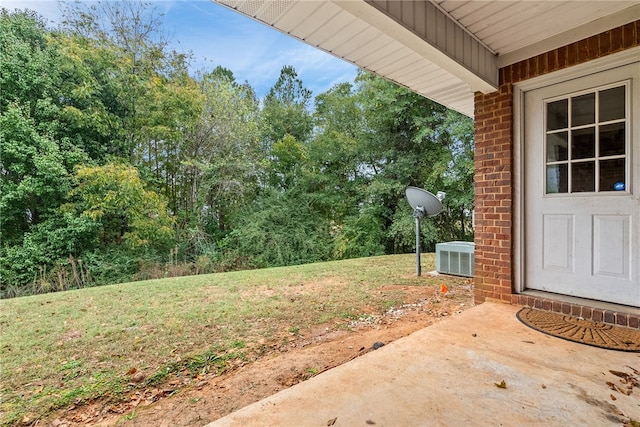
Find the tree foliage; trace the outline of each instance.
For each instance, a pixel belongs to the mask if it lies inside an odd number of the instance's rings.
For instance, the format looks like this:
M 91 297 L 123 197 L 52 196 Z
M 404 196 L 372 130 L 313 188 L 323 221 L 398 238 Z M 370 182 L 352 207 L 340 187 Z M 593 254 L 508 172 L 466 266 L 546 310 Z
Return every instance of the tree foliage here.
M 1 10 L 0 22 L 0 296 L 11 296 L 165 275 L 239 268 L 276 266 L 414 250 L 414 221 L 403 191 L 409 185 L 447 193 L 443 213 L 422 223 L 424 250 L 432 250 L 437 241 L 471 239 L 470 214 L 473 208 L 473 128 L 471 120 L 372 74 L 361 71 L 355 81 L 340 83 L 314 98 L 292 66 L 283 66 L 277 81 L 262 100 L 248 83 L 237 82 L 231 69 L 217 67 L 191 75 L 190 55 L 172 50 L 163 31 L 162 14 L 151 4 L 129 0 L 121 2 L 73 3 L 64 6 L 64 25 L 50 30 L 34 12 Z
M 299 79 L 296 70 L 291 66 L 284 66 L 277 81 L 265 97 L 263 112 L 263 128 L 262 137 L 267 151 L 278 141 L 288 135 L 301 142 L 306 142 L 309 138 L 313 129 L 312 113 L 308 110 L 312 95 L 311 91 L 305 88 L 303 82 Z
M 4 243 L 12 244 L 20 242 L 23 236 L 34 226 L 45 220 L 63 201 L 70 184 L 69 179 L 74 166 L 87 159 L 83 151 L 73 144 L 67 135 L 64 113 L 63 76 L 61 70 L 64 58 L 52 45 L 42 22 L 31 12 L 10 13 L 3 9 L 0 16 L 0 116 L 0 229 L 0 236 Z
M 168 214 L 166 201 L 155 192 L 144 189 L 144 185 L 136 169 L 127 165 L 108 164 L 103 166 L 90 167 L 84 166 L 78 167 L 76 173 L 77 183 L 70 195 L 73 202 L 63 207 L 66 211 L 75 213 L 78 217 L 90 219 L 98 224 L 97 245 L 104 247 L 124 244 L 132 253 L 149 252 L 160 254 L 166 253 L 174 244 L 174 235 L 173 218 Z

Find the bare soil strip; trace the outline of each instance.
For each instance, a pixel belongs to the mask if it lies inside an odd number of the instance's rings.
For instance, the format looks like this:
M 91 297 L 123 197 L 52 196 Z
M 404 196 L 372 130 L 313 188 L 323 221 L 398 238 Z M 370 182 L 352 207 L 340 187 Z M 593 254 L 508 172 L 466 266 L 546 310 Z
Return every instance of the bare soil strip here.
M 250 349 L 255 356 L 253 360 L 238 361 L 223 374 L 205 373 L 194 378 L 175 377 L 160 387 L 133 391 L 126 402 L 97 402 L 87 405 L 67 408 L 40 424 L 55 427 L 86 426 L 201 426 L 241 408 L 351 360 L 420 329 L 457 314 L 473 305 L 473 290 L 469 281 L 461 279 L 458 285 L 445 289 L 411 286 L 390 286 L 388 291 L 402 291 L 405 296 L 401 307 L 393 307 L 381 314 L 369 313 L 365 306 L 359 318 L 336 323 L 316 326 L 307 330 L 290 332 L 268 342 L 259 341 L 256 348 Z

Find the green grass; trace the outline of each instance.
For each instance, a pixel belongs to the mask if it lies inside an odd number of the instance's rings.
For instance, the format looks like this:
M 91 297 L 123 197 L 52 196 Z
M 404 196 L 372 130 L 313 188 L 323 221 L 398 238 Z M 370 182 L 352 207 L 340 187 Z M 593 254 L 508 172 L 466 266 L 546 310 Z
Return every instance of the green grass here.
M 444 281 L 455 282 L 452 278 L 415 277 L 414 255 L 378 257 L 278 268 L 136 282 L 0 301 L 0 420 L 3 425 L 17 424 L 26 416 L 31 419 L 46 417 L 57 409 L 101 398 L 114 400 L 123 399 L 131 389 L 160 384 L 174 376 L 195 376 L 210 372 L 221 372 L 228 368 L 230 360 L 254 360 L 265 345 L 275 345 L 291 333 L 303 335 L 310 326 L 334 322 L 337 326 L 360 314 L 363 309 L 381 311 L 403 302 L 402 291 L 378 292 L 385 285 L 435 286 Z M 423 271 L 434 270 L 434 255 L 424 255 Z M 134 370 L 145 377 L 133 383 L 131 374 Z

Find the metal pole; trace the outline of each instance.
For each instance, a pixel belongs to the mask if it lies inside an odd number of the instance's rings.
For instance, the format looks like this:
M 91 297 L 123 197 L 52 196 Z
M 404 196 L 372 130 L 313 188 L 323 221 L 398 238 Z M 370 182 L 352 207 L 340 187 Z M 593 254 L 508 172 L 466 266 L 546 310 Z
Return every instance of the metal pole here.
M 416 270 L 417 276 L 421 276 L 421 272 L 420 251 L 421 253 L 420 246 L 420 220 L 419 216 L 415 216 L 416 230 Z

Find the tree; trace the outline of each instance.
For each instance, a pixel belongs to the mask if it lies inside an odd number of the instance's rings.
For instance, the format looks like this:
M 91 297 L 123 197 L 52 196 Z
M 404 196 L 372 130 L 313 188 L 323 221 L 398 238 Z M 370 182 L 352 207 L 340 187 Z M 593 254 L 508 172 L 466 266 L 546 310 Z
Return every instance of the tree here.
M 188 104 L 197 100 L 195 84 L 189 80 L 187 73 L 188 55 L 168 49 L 168 39 L 162 31 L 162 15 L 157 8 L 145 2 L 134 0 L 115 2 L 106 1 L 90 4 L 79 2 L 64 5 L 64 29 L 68 35 L 91 45 L 92 54 L 102 56 L 96 63 L 105 64 L 104 57 L 110 66 L 107 73 L 102 73 L 98 86 L 107 89 L 110 103 L 107 109 L 118 117 L 120 129 L 118 143 L 124 146 L 125 155 L 130 163 L 138 165 L 145 179 L 155 179 L 160 189 L 166 185 L 167 179 L 161 165 L 166 166 L 164 154 L 176 150 L 181 128 L 198 115 L 197 106 Z M 90 56 L 89 61 L 97 59 Z
M 205 234 L 210 241 L 210 247 L 232 229 L 236 213 L 246 208 L 256 191 L 259 165 L 258 148 L 258 102 L 250 86 L 238 84 L 229 70 L 218 67 L 211 73 L 204 75 L 200 82 L 200 90 L 203 101 L 201 113 L 198 123 L 187 135 L 181 151 L 182 155 L 181 161 L 183 186 L 182 199 L 188 216 L 185 220 L 192 231 L 191 236 Z M 193 255 L 198 255 L 197 250 Z
M 278 80 L 265 97 L 263 112 L 263 127 L 262 136 L 266 152 L 269 153 L 273 144 L 289 135 L 303 143 L 307 142 L 313 129 L 312 115 L 308 109 L 312 94 L 310 90 L 306 89 L 292 66 L 283 66 Z
M 3 8 L 0 17 L 0 126 L 0 235 L 3 245 L 19 244 L 26 232 L 52 214 L 63 202 L 69 189 L 71 172 L 76 164 L 86 160 L 86 156 L 82 150 L 72 144 L 65 134 L 65 124 L 62 101 L 65 97 L 61 69 L 65 59 L 50 41 L 41 19 L 31 12 L 21 12 L 9 13 Z
M 102 164 L 114 157 L 126 158 L 129 154 L 125 139 L 126 130 L 121 119 L 125 107 L 120 97 L 122 89 L 117 80 L 112 78 L 114 69 L 117 65 L 117 54 L 114 48 L 101 45 L 95 40 L 68 33 L 50 32 L 51 43 L 56 46 L 64 60 L 57 67 L 63 78 L 61 104 L 61 120 L 64 124 L 64 136 L 73 145 L 82 149 L 92 161 Z
M 316 107 L 314 115 L 315 130 L 313 139 L 308 143 L 309 173 L 306 178 L 308 190 L 321 195 L 319 210 L 338 224 L 342 224 L 346 216 L 357 213 L 359 203 L 362 202 L 360 187 L 365 184 L 368 173 L 365 163 L 368 154 L 364 151 L 362 135 L 364 124 L 364 118 L 357 93 L 351 83 L 341 83 L 315 98 Z
M 270 190 L 267 195 L 256 201 L 240 220 L 237 226 L 225 239 L 227 265 L 238 265 L 244 267 L 264 267 L 294 265 L 328 260 L 332 258 L 332 248 L 329 223 L 326 219 L 317 216 L 313 206 L 313 195 L 295 191 L 279 192 Z
M 408 184 L 447 192 L 443 213 L 422 227 L 425 249 L 432 249 L 435 241 L 469 238 L 473 172 L 473 127 L 471 121 L 401 87 L 362 71 L 354 83 L 341 83 L 316 97 L 314 112 L 310 93 L 291 66 L 285 66 L 261 105 L 249 83 L 238 84 L 231 70 L 219 67 L 193 78 L 188 73 L 190 56 L 169 50 L 161 30 L 161 14 L 145 3 L 129 1 L 97 4 L 75 3 L 65 10 L 66 25 L 60 30 L 47 30 L 41 20 L 31 12 L 2 13 L 0 21 L 0 235 L 0 294 L 19 294 L 18 288 L 69 275 L 81 260 L 94 284 L 127 280 L 148 266 L 155 271 L 171 252 L 171 261 L 221 263 L 219 267 L 282 265 L 413 250 L 414 223 L 403 193 Z
M 112 164 L 93 167 L 78 167 L 76 173 L 77 184 L 70 194 L 74 201 L 65 207 L 66 211 L 75 213 L 78 217 L 87 218 L 99 224 L 97 242 L 100 247 L 122 246 L 132 253 L 153 255 L 166 257 L 175 243 L 174 219 L 168 213 L 166 200 L 156 193 L 145 189 L 137 170 L 131 166 Z
M 18 243 L 30 228 L 45 220 L 63 201 L 70 184 L 68 172 L 65 167 L 64 157 L 55 141 L 38 134 L 35 121 L 26 116 L 26 112 L 18 107 L 9 107 L 0 117 L 0 141 L 2 179 L 0 183 L 0 229 L 2 233 L 3 244 Z
M 305 169 L 305 164 L 307 160 L 307 151 L 306 146 L 292 136 L 288 134 L 273 144 L 267 165 L 269 177 L 269 186 L 274 189 L 283 190 L 289 190 L 294 188 L 299 184 Z
M 361 72 L 356 80 L 355 91 L 349 85 L 340 85 L 317 97 L 315 115 L 317 126 L 310 150 L 313 167 L 319 172 L 314 175 L 316 188 L 333 209 L 324 211 L 335 223 L 336 255 L 340 257 L 373 255 L 382 251 L 386 253 L 404 252 L 411 249 L 414 239 L 414 229 L 409 207 L 405 200 L 404 192 L 408 184 L 452 193 L 445 203 L 445 212 L 437 217 L 438 227 L 423 227 L 425 247 L 432 249 L 436 241 L 467 238 L 464 213 L 471 210 L 472 186 L 467 186 L 472 177 L 472 128 L 471 121 L 449 111 L 444 107 L 372 74 Z

